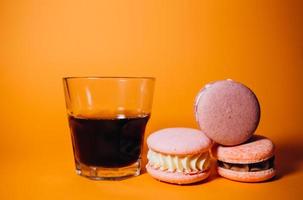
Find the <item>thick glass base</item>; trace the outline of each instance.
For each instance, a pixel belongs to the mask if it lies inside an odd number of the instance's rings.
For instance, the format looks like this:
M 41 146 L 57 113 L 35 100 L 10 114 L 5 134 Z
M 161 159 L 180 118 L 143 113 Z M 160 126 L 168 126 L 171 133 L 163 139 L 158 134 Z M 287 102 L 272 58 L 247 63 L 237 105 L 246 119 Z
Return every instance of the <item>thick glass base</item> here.
M 139 159 L 139 160 L 132 164 L 128 166 L 117 168 L 109 168 L 101 167 L 87 166 L 78 162 L 76 162 L 76 172 L 77 174 L 93 180 L 120 180 L 140 175 L 141 163 L 141 159 Z

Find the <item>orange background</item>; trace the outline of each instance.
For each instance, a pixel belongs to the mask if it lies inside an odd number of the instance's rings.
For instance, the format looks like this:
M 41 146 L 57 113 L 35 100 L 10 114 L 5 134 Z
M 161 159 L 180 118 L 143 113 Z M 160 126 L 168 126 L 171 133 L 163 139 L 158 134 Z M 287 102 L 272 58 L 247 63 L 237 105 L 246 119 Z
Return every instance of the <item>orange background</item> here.
M 240 0 L 228 1 L 198 0 L 162 0 L 144 1 L 118 0 L 102 1 L 58 0 L 36 0 L 10 1 L 0 1 L 0 82 L 1 102 L 0 173 L 0 199 L 139 199 L 151 199 L 163 197 L 170 199 L 265 199 L 293 199 L 302 197 L 303 171 L 303 105 L 303 26 L 302 1 L 264 0 Z M 120 76 L 153 76 L 157 78 L 152 115 L 147 130 L 147 134 L 161 128 L 175 126 L 197 127 L 193 113 L 193 100 L 200 88 L 209 81 L 230 78 L 244 83 L 253 89 L 259 98 L 262 109 L 262 117 L 257 133 L 270 137 L 276 144 L 278 175 L 273 181 L 257 184 L 236 183 L 213 175 L 209 179 L 201 184 L 182 187 L 158 182 L 144 172 L 141 176 L 118 182 L 102 181 L 90 181 L 75 174 L 70 136 L 66 117 L 62 81 L 62 76 L 83 76 L 85 75 Z

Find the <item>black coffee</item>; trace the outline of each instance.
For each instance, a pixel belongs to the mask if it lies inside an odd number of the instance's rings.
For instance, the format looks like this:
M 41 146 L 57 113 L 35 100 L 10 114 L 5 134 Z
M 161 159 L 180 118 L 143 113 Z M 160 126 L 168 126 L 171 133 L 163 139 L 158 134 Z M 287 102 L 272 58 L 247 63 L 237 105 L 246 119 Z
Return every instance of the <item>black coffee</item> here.
M 143 143 L 145 127 L 149 119 L 149 115 L 139 116 L 126 116 L 127 117 L 111 118 L 91 118 L 69 116 L 69 121 L 73 143 L 74 153 L 77 161 L 88 166 L 105 167 L 123 167 L 136 162 L 140 156 L 142 144 Z

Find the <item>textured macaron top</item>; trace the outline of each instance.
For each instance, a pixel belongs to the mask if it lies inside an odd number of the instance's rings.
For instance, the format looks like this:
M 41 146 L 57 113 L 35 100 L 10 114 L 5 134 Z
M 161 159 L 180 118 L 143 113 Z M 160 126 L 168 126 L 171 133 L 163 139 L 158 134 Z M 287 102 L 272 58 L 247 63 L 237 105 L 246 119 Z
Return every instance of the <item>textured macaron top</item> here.
M 270 158 L 274 155 L 274 145 L 271 140 L 263 136 L 258 135 L 254 135 L 253 137 L 249 139 L 246 143 L 240 145 L 227 147 L 229 146 L 215 145 L 212 150 L 213 156 L 214 156 L 219 160 L 224 162 L 238 164 L 245 164 L 261 162 Z
M 148 147 L 154 151 L 165 154 L 176 155 L 191 155 L 203 152 L 209 150 L 212 143 L 210 139 L 202 132 L 200 130 L 189 128 L 165 128 L 167 129 L 162 129 L 153 133 L 148 137 L 147 142 Z
M 221 81 L 217 81 L 206 85 L 199 93 L 196 98 L 195 105 L 195 110 L 196 118 L 202 131 L 209 137 L 217 143 L 229 146 L 236 145 L 244 142 L 249 139 L 256 129 L 258 125 L 260 117 L 260 107 L 256 95 L 249 88 L 242 84 L 231 80 L 223 80 Z

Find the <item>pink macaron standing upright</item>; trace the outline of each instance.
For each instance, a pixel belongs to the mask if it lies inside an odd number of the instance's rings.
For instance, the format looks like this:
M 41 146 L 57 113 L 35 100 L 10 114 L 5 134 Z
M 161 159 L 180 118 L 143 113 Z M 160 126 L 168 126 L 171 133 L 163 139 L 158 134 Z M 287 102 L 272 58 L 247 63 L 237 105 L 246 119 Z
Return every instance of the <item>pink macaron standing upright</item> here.
M 195 101 L 195 111 L 196 119 L 202 131 L 210 138 L 217 143 L 228 146 L 237 145 L 247 141 L 254 133 L 258 125 L 260 117 L 260 106 L 256 95 L 246 86 L 238 82 L 229 79 L 227 80 L 217 81 L 206 85 L 198 94 Z
M 219 145 L 213 145 L 212 153 L 217 159 L 218 164 L 217 167 L 218 174 L 226 178 L 237 181 L 246 182 L 261 182 L 270 179 L 275 176 L 276 172 L 274 165 L 274 145 L 271 140 L 263 136 L 255 135 L 245 143 L 240 145 L 230 147 Z
M 155 132 L 149 136 L 147 140 L 148 149 L 148 163 L 146 167 L 148 173 L 157 180 L 177 184 L 188 184 L 204 180 L 210 175 L 210 160 L 209 151 L 212 144 L 211 140 L 203 134 L 205 133 L 198 130 L 190 128 L 167 128 Z

